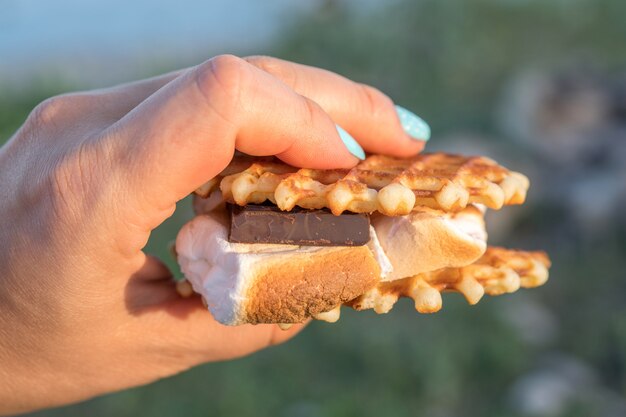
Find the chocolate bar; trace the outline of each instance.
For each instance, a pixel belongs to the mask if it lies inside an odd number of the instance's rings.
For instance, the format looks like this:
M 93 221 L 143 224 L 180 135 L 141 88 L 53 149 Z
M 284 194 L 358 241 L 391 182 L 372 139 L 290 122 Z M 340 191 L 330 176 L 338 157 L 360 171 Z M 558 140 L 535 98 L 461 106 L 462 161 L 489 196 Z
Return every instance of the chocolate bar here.
M 370 240 L 370 227 L 369 214 L 346 213 L 336 216 L 326 209 L 316 210 L 309 210 L 296 207 L 290 211 L 281 211 L 277 206 L 261 205 L 251 205 L 241 206 L 228 204 L 231 223 L 229 238 L 230 242 L 243 243 L 258 243 L 287 244 L 309 246 L 363 246 Z

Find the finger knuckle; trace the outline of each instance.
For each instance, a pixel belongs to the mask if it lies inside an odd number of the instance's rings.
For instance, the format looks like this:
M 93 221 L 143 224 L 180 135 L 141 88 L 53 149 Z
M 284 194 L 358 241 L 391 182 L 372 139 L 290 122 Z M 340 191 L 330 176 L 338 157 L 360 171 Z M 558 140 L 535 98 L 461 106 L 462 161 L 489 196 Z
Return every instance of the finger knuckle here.
M 278 69 L 279 65 L 278 61 L 274 58 L 269 56 L 263 55 L 255 55 L 242 58 L 247 62 L 253 65 L 258 68 L 268 72 L 272 72 L 277 69 Z
M 85 93 L 75 93 L 71 94 L 65 94 L 51 97 L 38 104 L 32 111 L 27 119 L 26 123 L 32 126 L 47 126 L 53 124 L 58 124 L 64 120 L 70 115 L 74 114 L 79 109 L 83 109 L 93 103 L 96 99 L 94 95 Z
M 393 112 L 393 103 L 391 99 L 379 90 L 366 84 L 358 84 L 359 88 L 360 101 L 363 107 L 363 111 L 367 113 L 370 117 L 377 118 L 388 116 L 389 114 Z
M 214 91 L 216 87 L 223 89 L 229 95 L 237 95 L 247 78 L 247 72 L 245 61 L 233 55 L 219 55 L 205 62 L 197 67 L 195 80 L 199 88 L 205 95 L 210 96 Z
M 291 65 L 287 65 L 281 60 L 268 56 L 259 55 L 244 58 L 247 62 L 264 71 L 282 80 L 292 86 L 296 79 L 296 73 Z
M 35 107 L 29 116 L 27 122 L 34 124 L 40 124 L 44 125 L 52 122 L 58 118 L 60 114 L 62 114 L 66 108 L 68 99 L 67 96 L 57 96 L 46 99 Z
M 227 123 L 234 124 L 241 108 L 243 108 L 243 96 L 251 82 L 249 66 L 244 60 L 233 55 L 219 55 L 207 61 L 196 67 L 192 75 L 192 82 L 200 93 L 208 109 Z
M 303 96 L 302 126 L 304 131 L 312 132 L 318 125 L 320 118 L 323 113 L 322 108 L 315 102 Z
M 213 113 L 219 116 L 225 121 L 229 123 L 233 123 L 238 111 L 242 106 L 243 93 L 248 90 L 251 82 L 251 74 L 249 70 L 249 64 L 240 58 L 232 55 L 220 55 L 209 60 L 198 66 L 195 70 L 194 80 L 196 87 Z

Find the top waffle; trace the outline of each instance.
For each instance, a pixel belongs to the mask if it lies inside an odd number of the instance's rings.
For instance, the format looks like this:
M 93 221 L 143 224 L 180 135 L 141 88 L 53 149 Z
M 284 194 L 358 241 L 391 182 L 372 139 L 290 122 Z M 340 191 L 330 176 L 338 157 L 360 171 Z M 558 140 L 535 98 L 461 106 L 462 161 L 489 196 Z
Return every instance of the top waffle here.
M 493 209 L 498 209 L 505 205 L 524 203 L 529 181 L 523 174 L 510 171 L 489 158 L 477 156 L 466 156 L 443 153 L 431 153 L 404 159 L 380 155 L 371 155 L 352 169 L 334 170 L 299 169 L 288 165 L 275 158 L 254 158 L 238 154 L 220 175 L 196 190 L 197 194 L 206 197 L 219 188 L 225 201 L 241 205 L 262 203 L 269 200 L 286 212 L 296 206 L 309 209 L 329 208 L 336 216 L 345 211 L 368 213 L 378 211 L 389 216 L 407 215 L 414 207 L 423 206 L 450 211 L 458 211 L 473 203 L 479 203 Z

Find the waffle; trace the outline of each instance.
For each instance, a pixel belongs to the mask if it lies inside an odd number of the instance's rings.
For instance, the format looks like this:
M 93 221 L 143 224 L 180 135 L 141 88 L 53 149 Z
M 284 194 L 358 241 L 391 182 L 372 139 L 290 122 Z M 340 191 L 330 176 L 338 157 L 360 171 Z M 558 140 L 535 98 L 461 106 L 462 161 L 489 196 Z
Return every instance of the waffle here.
M 477 304 L 485 293 L 493 296 L 517 291 L 520 287 L 530 288 L 542 285 L 547 281 L 550 261 L 545 252 L 527 252 L 493 247 L 489 247 L 484 255 L 473 264 L 458 268 L 446 268 L 391 282 L 383 283 L 347 304 L 357 310 L 373 309 L 379 314 L 389 312 L 400 297 L 408 297 L 414 300 L 416 310 L 421 313 L 433 313 L 439 311 L 442 306 L 441 291 L 459 291 L 471 305 Z
M 510 171 L 489 158 L 477 156 L 465 156 L 442 153 L 419 154 L 413 158 L 403 159 L 380 155 L 371 155 L 352 169 L 332 170 L 298 169 L 273 158 L 254 158 L 247 156 L 237 155 L 229 166 L 218 176 L 196 190 L 197 195 L 205 197 L 220 189 L 224 200 L 238 205 L 257 204 L 270 201 L 286 212 L 296 206 L 309 209 L 329 208 L 336 216 L 345 211 L 368 213 L 378 211 L 389 216 L 407 215 L 414 207 L 424 206 L 447 211 L 458 211 L 473 203 L 483 204 L 491 209 L 500 209 L 503 205 L 520 204 L 524 202 L 529 184 L 528 179 L 522 174 Z

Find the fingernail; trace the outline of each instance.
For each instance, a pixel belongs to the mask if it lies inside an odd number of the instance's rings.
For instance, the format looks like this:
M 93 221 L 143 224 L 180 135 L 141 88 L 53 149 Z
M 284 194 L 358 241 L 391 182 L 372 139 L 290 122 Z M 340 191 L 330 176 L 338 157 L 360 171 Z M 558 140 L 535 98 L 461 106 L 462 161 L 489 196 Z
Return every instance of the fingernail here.
M 408 110 L 398 105 L 395 105 L 396 111 L 402 126 L 405 132 L 414 139 L 419 140 L 426 141 L 430 140 L 431 132 L 429 125 L 420 117 Z
M 361 160 L 365 160 L 365 153 L 362 147 L 358 143 L 351 135 L 338 125 L 335 125 L 341 139 L 348 150 L 351 154 Z

